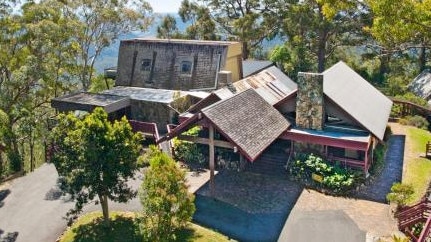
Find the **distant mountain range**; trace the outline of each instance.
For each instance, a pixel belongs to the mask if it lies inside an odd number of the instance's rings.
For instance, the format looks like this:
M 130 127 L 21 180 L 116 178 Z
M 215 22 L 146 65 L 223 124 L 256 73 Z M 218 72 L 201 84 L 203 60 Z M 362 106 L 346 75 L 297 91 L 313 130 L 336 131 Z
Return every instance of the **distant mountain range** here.
M 104 69 L 112 67 L 117 66 L 117 63 L 119 48 L 120 41 L 126 39 L 131 39 L 141 37 L 157 37 L 157 28 L 166 14 L 156 13 L 155 18 L 153 23 L 147 31 L 143 32 L 138 31 L 129 33 L 121 36 L 119 39 L 104 50 L 102 52 L 95 64 L 95 68 L 98 73 L 103 73 Z M 175 13 L 169 13 L 176 18 L 177 27 L 181 32 L 185 30 L 190 23 L 183 23 L 179 15 Z M 281 38 L 277 38 L 270 41 L 264 41 L 263 45 L 265 50 L 271 49 L 274 46 L 283 42 Z

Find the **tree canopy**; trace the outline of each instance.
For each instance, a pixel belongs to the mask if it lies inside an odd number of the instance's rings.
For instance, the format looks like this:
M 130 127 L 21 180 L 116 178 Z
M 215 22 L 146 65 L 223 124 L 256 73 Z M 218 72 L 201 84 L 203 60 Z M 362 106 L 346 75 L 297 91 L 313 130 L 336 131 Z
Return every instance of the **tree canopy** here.
M 109 221 L 108 204 L 108 199 L 118 202 L 126 202 L 135 196 L 136 192 L 131 189 L 127 184 L 127 180 L 133 177 L 134 173 L 137 169 L 137 159 L 140 153 L 142 137 L 137 133 L 133 133 L 131 128 L 125 117 L 118 121 L 110 122 L 107 118 L 106 112 L 101 108 L 96 108 L 93 113 L 89 114 L 82 120 L 71 113 L 67 115 L 61 113 L 58 118 L 58 124 L 53 130 L 53 141 L 55 149 L 52 161 L 54 163 L 59 174 L 60 187 L 63 192 L 71 195 L 72 199 L 76 200 L 75 207 L 69 214 L 73 214 L 81 211 L 84 204 L 91 202 L 95 197 L 100 202 L 105 220 Z
M 30 170 L 32 170 L 36 159 L 42 164 L 43 158 L 40 154 L 37 158 L 35 153 L 42 154 L 43 144 L 47 142 L 48 130 L 48 120 L 54 116 L 55 112 L 50 106 L 50 99 L 78 89 L 88 90 L 93 80 L 99 81 L 95 74 L 94 65 L 103 50 L 108 46 L 118 40 L 119 36 L 134 30 L 145 30 L 152 21 L 151 8 L 146 1 L 111 0 L 89 1 L 84 0 L 72 1 L 43 0 L 39 1 L 23 1 L 8 0 L 0 2 L 0 107 L 9 121 L 3 127 L 4 132 L 2 137 L 4 148 L 0 158 L 0 177 L 6 173 L 11 173 L 23 170 L 30 160 Z

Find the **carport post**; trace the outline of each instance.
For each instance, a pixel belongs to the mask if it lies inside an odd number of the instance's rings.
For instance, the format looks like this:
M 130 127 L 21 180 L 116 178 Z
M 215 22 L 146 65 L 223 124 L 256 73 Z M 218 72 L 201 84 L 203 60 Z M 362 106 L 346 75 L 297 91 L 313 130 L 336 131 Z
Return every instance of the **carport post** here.
M 209 127 L 209 158 L 210 176 L 210 194 L 212 198 L 214 195 L 214 188 L 215 190 L 214 183 L 214 161 L 215 157 L 214 144 L 214 128 L 212 124 L 210 124 Z

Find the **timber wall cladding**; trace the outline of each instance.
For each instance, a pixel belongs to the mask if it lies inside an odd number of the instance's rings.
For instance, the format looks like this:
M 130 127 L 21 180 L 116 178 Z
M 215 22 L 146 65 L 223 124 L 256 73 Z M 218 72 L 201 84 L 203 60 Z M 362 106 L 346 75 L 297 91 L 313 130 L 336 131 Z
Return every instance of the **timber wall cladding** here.
M 220 71 L 225 68 L 226 59 L 228 46 L 204 45 L 177 43 L 159 43 L 143 42 L 144 41 L 121 41 L 118 62 L 118 77 L 116 85 L 123 86 L 128 86 L 184 90 L 213 87 L 216 79 L 219 56 L 220 54 Z M 187 65 L 190 65 L 190 71 L 187 72 Z
M 322 130 L 324 122 L 324 104 L 323 81 L 323 75 L 315 73 L 303 73 L 298 73 L 298 79 L 297 81 L 298 87 L 296 105 L 296 125 L 301 128 L 307 129 Z

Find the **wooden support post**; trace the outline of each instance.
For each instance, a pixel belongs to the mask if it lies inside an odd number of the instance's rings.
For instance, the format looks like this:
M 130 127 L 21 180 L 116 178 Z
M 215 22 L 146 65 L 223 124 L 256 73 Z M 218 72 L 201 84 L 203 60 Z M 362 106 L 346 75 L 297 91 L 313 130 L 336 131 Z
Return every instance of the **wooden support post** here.
M 215 190 L 214 177 L 215 161 L 214 134 L 214 128 L 211 123 L 208 128 L 209 130 L 209 158 L 210 176 L 210 194 L 212 198 L 214 195 Z
M 242 171 L 244 170 L 245 166 L 244 158 L 242 154 L 240 152 L 239 155 L 239 165 L 240 163 L 239 168 L 239 170 Z
M 368 150 L 365 151 L 364 167 L 364 173 L 367 178 L 368 176 L 368 159 L 369 157 Z

